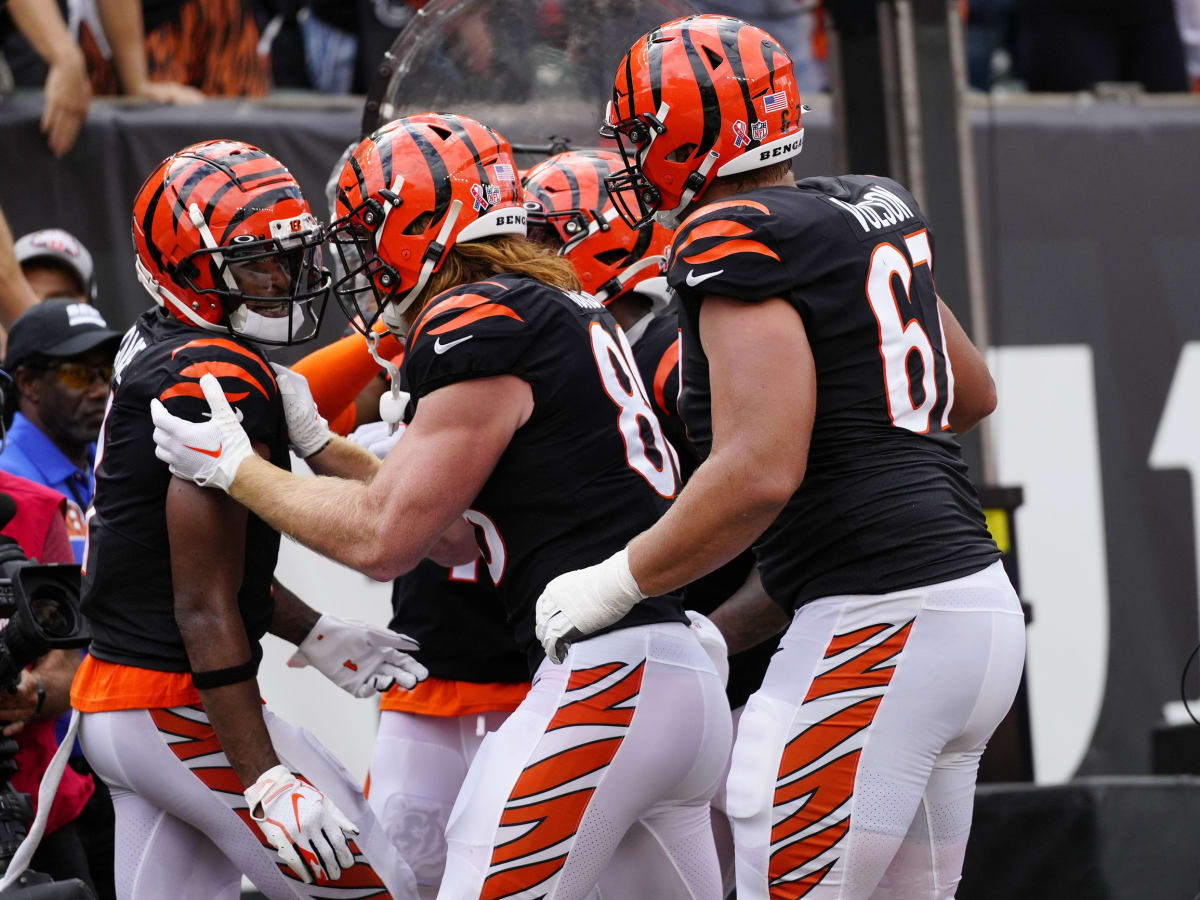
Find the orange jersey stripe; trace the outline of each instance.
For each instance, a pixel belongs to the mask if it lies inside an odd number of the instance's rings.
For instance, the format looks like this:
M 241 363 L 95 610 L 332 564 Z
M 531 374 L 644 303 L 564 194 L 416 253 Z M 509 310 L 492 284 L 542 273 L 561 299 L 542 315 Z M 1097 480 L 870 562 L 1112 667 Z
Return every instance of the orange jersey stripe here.
M 190 673 L 163 672 L 102 661 L 88 654 L 84 659 L 76 673 L 71 690 L 71 705 L 83 712 L 97 712 L 130 709 L 153 709 L 192 705 L 200 702 L 200 696 L 192 681 Z
M 166 389 L 159 397 L 160 402 L 165 403 L 172 398 L 182 396 L 205 399 L 202 387 L 197 382 L 183 382 Z M 226 391 L 224 395 L 230 403 L 234 403 L 247 397 L 250 392 L 231 393 Z
M 260 392 L 265 399 L 270 399 L 270 395 L 260 381 L 242 366 L 236 364 L 216 361 L 205 361 L 191 364 L 182 369 L 180 374 L 198 379 L 205 374 L 211 374 L 218 378 L 233 378 L 249 384 Z
M 676 252 L 676 256 L 684 256 L 689 247 L 694 243 L 708 238 L 734 237 L 751 233 L 752 229 L 745 225 L 733 221 L 721 219 L 703 223 L 698 225 L 688 233 L 683 243 Z
M 692 256 L 684 256 L 683 259 L 694 265 L 698 265 L 718 260 L 740 253 L 747 253 L 763 255 L 779 261 L 779 256 L 759 241 L 746 239 L 739 239 L 723 242 L 708 250 Z
M 659 409 L 665 413 L 667 409 L 664 393 L 666 382 L 678 365 L 681 342 L 678 337 L 665 352 L 659 363 L 655 373 L 653 387 L 654 397 Z
M 767 206 L 756 201 L 731 199 L 705 205 L 687 217 L 679 227 L 680 231 L 684 230 L 692 220 L 722 209 L 739 208 L 750 208 L 769 215 L 770 211 Z
M 420 317 L 420 320 L 410 335 L 408 346 L 412 346 L 429 321 L 434 317 L 454 309 L 468 308 L 492 302 L 491 298 L 478 294 L 466 293 L 450 297 L 444 300 L 434 299 Z
M 509 307 L 495 303 L 487 303 L 473 308 L 444 324 L 429 330 L 430 334 L 439 335 L 465 327 L 485 318 L 494 317 L 508 317 L 523 323 L 522 317 Z
M 271 384 L 275 387 L 275 379 L 273 371 L 262 359 L 251 351 L 231 340 L 224 338 L 206 338 L 193 340 L 175 349 L 172 353 L 172 359 L 180 352 L 191 347 L 216 346 L 244 356 L 252 360 L 263 370 Z
M 528 692 L 530 683 L 477 683 L 451 680 L 429 677 L 410 691 L 395 686 L 388 690 L 381 699 L 381 710 L 445 717 L 468 715 L 492 711 L 510 712 L 517 708 Z

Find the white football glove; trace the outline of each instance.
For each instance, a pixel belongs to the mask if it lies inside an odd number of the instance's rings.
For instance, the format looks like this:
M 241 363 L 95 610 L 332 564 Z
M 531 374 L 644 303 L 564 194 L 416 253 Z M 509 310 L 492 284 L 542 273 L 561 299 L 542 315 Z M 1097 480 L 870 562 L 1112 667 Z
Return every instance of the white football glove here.
M 647 596 L 640 589 L 630 570 L 627 549 L 623 549 L 606 560 L 590 567 L 565 573 L 551 580 L 537 600 L 535 634 L 553 663 L 561 663 L 571 642 L 620 620 L 641 600 Z
M 348 440 L 363 447 L 380 459 L 385 458 L 393 446 L 398 442 L 406 427 L 403 423 L 399 423 L 395 426 L 383 421 L 377 421 L 360 426 L 347 436 Z M 394 433 L 390 433 L 393 427 L 397 428 Z
M 693 632 L 712 662 L 724 688 L 728 686 L 729 668 L 728 650 L 726 642 L 720 631 L 714 623 L 704 615 L 694 610 L 688 610 L 684 612 L 690 621 Z
M 333 437 L 326 420 L 321 416 L 313 399 L 309 385 L 305 376 L 277 363 L 270 363 L 275 374 L 283 406 L 290 444 L 297 456 L 303 459 L 310 457 L 326 447 Z
M 409 690 L 428 676 L 427 668 L 402 651 L 419 650 L 418 643 L 405 635 L 357 621 L 322 615 L 287 663 L 291 668 L 311 665 L 344 690 L 358 698 L 365 698 L 376 692 L 386 691 L 395 683 Z
M 316 787 L 294 775 L 284 765 L 278 765 L 261 774 L 254 784 L 244 792 L 252 818 L 284 862 L 306 883 L 325 883 L 339 880 L 343 868 L 354 866 L 354 857 L 346 838 L 358 834 L 358 828 Z
M 242 461 L 254 453 L 249 439 L 240 423 L 240 413 L 236 414 L 228 402 L 217 378 L 210 373 L 202 376 L 199 382 L 211 410 L 211 419 L 204 422 L 193 422 L 170 414 L 157 398 L 151 400 L 151 413 L 155 428 L 153 434 L 156 445 L 156 456 L 168 464 L 173 474 L 201 485 L 228 490 Z

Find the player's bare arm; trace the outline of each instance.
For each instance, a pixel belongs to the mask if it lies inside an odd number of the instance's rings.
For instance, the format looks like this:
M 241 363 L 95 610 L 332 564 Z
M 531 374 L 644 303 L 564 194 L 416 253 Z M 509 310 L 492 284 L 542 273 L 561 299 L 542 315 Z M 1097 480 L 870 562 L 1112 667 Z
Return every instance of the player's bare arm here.
M 316 474 L 331 476 L 363 482 L 370 482 L 380 471 L 381 461 L 367 449 L 340 436 L 335 435 L 324 448 L 305 460 Z
M 643 598 L 672 592 L 721 566 L 751 545 L 772 523 L 803 480 L 816 405 L 815 366 L 801 317 L 784 299 L 772 297 L 752 305 L 729 297 L 708 295 L 702 304 L 698 330 L 710 369 L 713 444 L 708 458 L 701 464 L 663 517 L 605 562 L 553 578 L 537 602 L 537 636 L 553 660 L 560 661 L 569 642 L 617 621 Z
M 727 651 L 730 656 L 752 648 L 783 631 L 790 622 L 790 618 L 783 610 L 766 592 L 762 585 L 760 576 L 756 567 L 750 573 L 745 583 L 739 589 L 708 615 L 709 620 L 717 627 L 726 641 Z
M 507 375 L 455 383 L 424 396 L 403 439 L 404 452 L 390 454 L 370 483 L 330 477 L 307 478 L 295 476 L 242 449 L 230 459 L 231 447 L 246 440 L 214 380 L 200 379 L 213 410 L 212 428 L 198 430 L 194 424 L 169 415 L 160 407 L 155 410 L 160 458 L 168 459 L 176 473 L 226 487 L 230 495 L 271 525 L 317 552 L 379 580 L 389 580 L 409 570 L 428 555 L 447 566 L 472 560 L 479 552 L 461 515 L 478 493 L 518 428 L 527 420 L 533 409 L 532 389 L 522 379 Z M 195 453 L 187 442 L 206 439 L 218 452 Z M 218 482 L 200 473 L 202 466 L 223 473 Z
M 175 615 L 193 673 L 217 673 L 250 663 L 251 651 L 237 603 L 244 565 L 246 510 L 219 492 L 208 491 L 175 477 L 168 488 L 166 512 L 171 551 L 171 567 L 175 598 Z M 279 764 L 265 726 L 257 680 L 253 677 L 200 691 L 201 700 L 228 760 L 244 785 L 253 785 L 261 774 Z
M 958 435 L 964 434 L 993 412 L 997 404 L 996 388 L 983 356 L 971 341 L 951 311 L 939 297 L 938 309 L 955 382 L 954 389 L 954 401 L 949 417 L 950 425 Z
M 776 517 L 803 479 L 816 402 L 815 368 L 802 321 L 794 309 L 780 298 L 749 304 L 727 297 L 711 296 L 704 301 L 700 316 L 701 339 L 710 363 L 714 444 L 711 452 L 661 521 L 629 543 L 629 566 L 643 594 L 654 595 L 674 590 L 715 569 L 748 547 Z
M 268 628 L 269 633 L 295 644 L 300 644 L 313 629 L 320 617 L 320 613 L 308 605 L 283 584 L 276 580 L 273 585 L 274 608 L 272 618 Z

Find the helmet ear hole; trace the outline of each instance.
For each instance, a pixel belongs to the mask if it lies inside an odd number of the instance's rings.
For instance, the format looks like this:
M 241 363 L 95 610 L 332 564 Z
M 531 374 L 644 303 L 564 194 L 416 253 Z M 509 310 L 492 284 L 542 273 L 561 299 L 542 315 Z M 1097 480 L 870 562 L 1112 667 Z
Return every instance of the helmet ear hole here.
M 697 146 L 695 143 L 686 143 L 679 146 L 666 155 L 667 160 L 673 162 L 684 162 L 691 158 Z
M 614 248 L 595 254 L 595 259 L 603 265 L 612 265 L 622 262 L 629 254 L 625 249 L 619 248 Z
M 403 234 L 408 235 L 417 235 L 421 234 L 427 229 L 433 218 L 433 212 L 426 212 L 419 216 L 404 229 Z

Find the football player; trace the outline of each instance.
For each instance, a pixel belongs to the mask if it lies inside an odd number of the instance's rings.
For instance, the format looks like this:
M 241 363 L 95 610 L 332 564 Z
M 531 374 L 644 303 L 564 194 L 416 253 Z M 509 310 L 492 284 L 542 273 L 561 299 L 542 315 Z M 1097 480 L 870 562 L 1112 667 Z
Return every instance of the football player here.
M 765 590 L 794 618 L 739 724 L 727 789 L 737 851 L 737 891 L 740 898 L 950 898 L 956 889 L 968 833 L 977 765 L 988 738 L 1012 702 L 1023 663 L 1024 627 L 1020 606 L 998 559 L 956 438 L 993 409 L 996 395 L 986 365 L 935 291 L 932 230 L 911 194 L 892 180 L 862 175 L 792 181 L 790 161 L 802 147 L 801 105 L 788 56 L 769 35 L 734 18 L 698 15 L 669 23 L 640 38 L 619 65 L 606 128 L 618 141 L 628 167 L 606 183 L 629 224 L 685 217 L 673 240 L 667 281 L 681 296 L 683 412 L 690 436 L 706 458 L 663 519 L 605 561 L 553 580 L 537 603 L 537 633 L 553 656 L 571 635 L 592 633 L 638 608 L 642 594 L 657 595 L 696 579 L 754 543 Z
M 585 290 L 603 301 L 627 335 L 649 400 L 678 459 L 684 483 L 700 462 L 678 410 L 680 344 L 677 315 L 662 275 L 672 232 L 655 221 L 636 231 L 620 217 L 603 181 L 624 168 L 618 153 L 604 150 L 564 152 L 540 163 L 523 177 L 531 237 L 554 248 L 573 263 Z M 735 727 L 748 696 L 759 687 L 787 620 L 774 604 L 762 604 L 763 594 L 752 551 L 748 550 L 684 588 L 687 612 L 723 674 L 728 671 L 726 688 Z M 726 888 L 733 888 L 732 834 L 724 810 L 725 800 L 723 786 L 714 798 L 714 833 Z M 742 639 L 739 626 L 747 603 L 760 620 L 765 615 L 775 623 L 776 634 L 763 641 L 766 630 L 759 622 L 749 638 Z M 732 656 L 724 638 L 703 615 L 719 609 L 718 621 L 736 642 Z M 607 883 L 617 873 L 609 873 L 601 886 L 613 893 L 616 886 Z
M 714 666 L 689 628 L 676 594 L 651 597 L 608 629 L 573 646 L 564 667 L 547 665 L 533 633 L 533 599 L 558 572 L 603 558 L 660 515 L 678 487 L 674 462 L 632 362 L 627 340 L 598 300 L 582 292 L 571 264 L 526 238 L 526 214 L 510 146 L 493 130 L 463 116 L 424 114 L 392 122 L 361 143 L 339 181 L 350 213 L 332 225 L 335 242 L 355 244 L 367 277 L 365 292 L 348 280 L 338 296 L 357 315 L 359 298 L 368 297 L 379 310 L 361 309 L 365 329 L 378 317 L 408 338 L 403 375 L 412 397 L 407 431 L 370 480 L 297 479 L 249 452 L 247 436 L 212 379 L 201 379 L 214 411 L 210 422 L 196 425 L 155 406 L 159 452 L 180 474 L 221 489 L 317 551 L 382 580 L 410 570 L 427 556 L 447 565 L 467 564 L 481 555 L 534 676 L 532 690 L 498 730 L 484 738 L 449 818 L 447 870 L 438 895 L 443 900 L 502 896 L 587 897 L 606 864 L 640 871 L 659 897 L 716 899 L 721 891 L 707 808 L 729 751 L 730 719 Z
M 445 825 L 469 766 L 485 734 L 498 728 L 529 691 L 529 670 L 479 558 L 451 569 L 428 560 L 393 581 L 391 629 L 420 640 L 420 650 L 413 654 L 431 673 L 412 691 L 394 686 L 382 696 L 378 731 L 366 786 L 368 803 L 412 869 L 422 898 L 435 897 L 446 862 Z M 330 431 L 343 435 L 353 422 L 362 422 L 348 437 L 383 458 L 405 430 L 402 422 L 396 435 L 388 436 L 388 423 L 378 421 L 378 392 L 371 387 L 385 373 L 372 361 L 364 335 L 356 332 L 301 359 L 291 367 L 307 379 L 318 412 L 328 419 Z M 384 330 L 376 353 L 398 366 L 403 352 L 394 335 Z M 369 412 L 363 396 L 375 400 L 375 409 Z M 344 163 L 338 162 L 335 185 Z
M 296 343 L 315 335 L 331 282 L 320 256 L 322 232 L 294 178 L 278 160 L 243 142 L 219 140 L 186 147 L 155 168 L 135 197 L 132 228 L 138 278 L 157 302 L 125 335 L 117 359 L 96 461 L 97 488 L 91 508 L 82 603 L 93 633 L 91 651 L 73 683 L 72 704 L 83 713 L 79 737 L 90 764 L 111 788 L 116 812 L 116 889 L 122 898 L 234 898 L 244 873 L 266 897 L 416 897 L 413 876 L 372 815 L 353 780 L 314 738 L 263 708 L 256 681 L 261 636 L 268 630 L 299 645 L 298 662 L 312 664 L 356 697 L 399 683 L 411 687 L 424 670 L 398 648 L 414 646 L 397 635 L 319 615 L 286 591 L 271 592 L 280 534 L 228 498 L 175 477 L 155 458 L 148 404 L 152 397 L 186 420 L 201 421 L 208 412 L 198 380 L 208 374 L 245 427 L 252 450 L 282 467 L 289 466 L 287 416 L 294 403 L 285 369 L 274 370 L 259 345 Z M 295 450 L 304 457 L 319 449 L 298 439 Z

